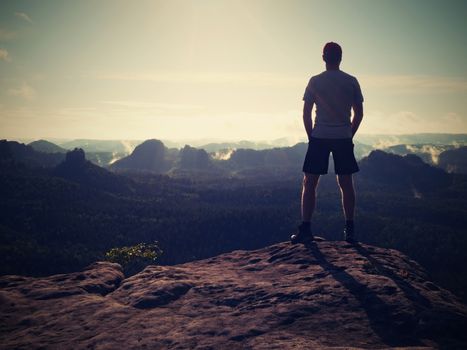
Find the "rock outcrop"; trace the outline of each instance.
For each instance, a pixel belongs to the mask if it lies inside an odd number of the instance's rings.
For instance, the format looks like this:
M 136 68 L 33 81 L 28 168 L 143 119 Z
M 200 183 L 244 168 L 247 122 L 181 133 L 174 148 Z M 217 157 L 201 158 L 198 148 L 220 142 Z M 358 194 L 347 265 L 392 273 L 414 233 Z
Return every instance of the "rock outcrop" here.
M 452 181 L 451 177 L 443 170 L 425 163 L 421 158 L 413 154 L 408 154 L 404 156 L 389 153 L 379 150 L 374 150 L 366 157 L 360 160 L 359 165 L 361 172 L 361 176 L 365 178 L 367 182 L 374 182 L 391 188 L 400 192 L 406 190 L 410 191 L 414 188 L 419 191 L 423 192 L 427 192 L 444 188 L 450 185 Z
M 281 243 L 253 251 L 236 251 L 207 259 L 174 266 L 149 266 L 137 275 L 124 279 L 120 265 L 102 262 L 94 264 L 82 272 L 39 278 L 5 276 L 0 278 L 0 347 L 5 349 L 300 349 L 361 348 L 365 349 L 398 348 L 428 349 L 435 348 L 466 349 L 467 307 L 449 292 L 429 281 L 423 269 L 400 252 L 361 244 L 353 246 L 344 242 L 319 241 L 307 246 Z
M 186 144 L 180 151 L 180 156 L 179 154 L 180 159 L 179 164 L 180 168 L 185 169 L 209 169 L 212 165 L 211 161 L 207 152 L 203 149 L 197 149 L 192 147 Z
M 75 148 L 75 149 L 66 153 L 66 157 L 64 161 L 54 168 L 51 172 L 52 175 L 66 179 L 93 188 L 114 193 L 130 193 L 131 191 L 130 181 L 127 179 L 98 166 L 87 160 L 83 149 L 79 149 Z
M 118 160 L 111 165 L 110 168 L 116 170 L 148 171 L 159 173 L 165 173 L 170 167 L 170 165 L 166 158 L 167 154 L 167 150 L 163 143 L 160 140 L 152 139 L 144 141 L 144 142 L 136 147 L 130 155 Z
M 439 161 L 438 165 L 442 168 L 449 172 L 467 174 L 467 146 L 461 146 L 461 147 L 449 150 L 442 152 L 439 156 Z

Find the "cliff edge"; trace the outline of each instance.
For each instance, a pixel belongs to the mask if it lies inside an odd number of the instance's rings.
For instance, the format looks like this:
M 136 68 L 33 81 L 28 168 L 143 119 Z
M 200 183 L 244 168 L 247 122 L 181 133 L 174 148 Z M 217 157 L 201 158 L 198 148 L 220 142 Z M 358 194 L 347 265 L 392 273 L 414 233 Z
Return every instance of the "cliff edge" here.
M 467 348 L 467 307 L 449 292 L 430 282 L 424 270 L 417 264 L 398 251 L 361 244 L 353 246 L 344 242 L 318 241 L 306 246 L 281 243 L 253 251 L 236 251 L 207 259 L 174 266 L 149 266 L 138 274 L 125 279 L 118 264 L 97 262 L 81 272 L 38 278 L 15 276 L 0 277 L 0 348 L 5 349 L 285 349 L 318 349 L 347 348 L 378 349 L 382 348 L 449 349 Z

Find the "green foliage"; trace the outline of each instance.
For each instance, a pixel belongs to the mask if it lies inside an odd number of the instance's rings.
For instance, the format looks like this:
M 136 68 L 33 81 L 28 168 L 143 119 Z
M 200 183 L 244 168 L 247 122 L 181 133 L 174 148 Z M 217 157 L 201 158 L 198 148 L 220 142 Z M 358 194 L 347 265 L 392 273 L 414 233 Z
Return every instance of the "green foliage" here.
M 105 256 L 106 260 L 112 262 L 120 264 L 123 268 L 126 275 L 131 275 L 141 271 L 145 267 L 155 262 L 162 252 L 158 245 L 158 241 L 152 244 L 140 243 L 136 245 L 113 248 L 106 253 Z

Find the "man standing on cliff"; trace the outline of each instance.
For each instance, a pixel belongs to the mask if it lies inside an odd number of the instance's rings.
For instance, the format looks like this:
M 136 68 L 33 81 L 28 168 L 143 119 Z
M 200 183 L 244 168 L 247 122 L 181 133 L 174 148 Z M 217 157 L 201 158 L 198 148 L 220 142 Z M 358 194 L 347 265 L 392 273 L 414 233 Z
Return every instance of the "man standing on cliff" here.
M 342 58 L 342 49 L 337 43 L 329 42 L 324 47 L 322 57 L 326 64 L 326 70 L 318 75 L 311 77 L 305 91 L 304 97 L 303 120 L 309 143 L 303 167 L 304 176 L 301 199 L 301 211 L 302 221 L 297 230 L 291 237 L 291 243 L 298 243 L 314 240 L 310 225 L 316 201 L 316 191 L 320 176 L 328 173 L 329 156 L 332 152 L 334 163 L 334 169 L 341 192 L 343 209 L 345 218 L 344 239 L 350 243 L 355 242 L 354 225 L 355 191 L 354 191 L 352 174 L 359 171 L 354 154 L 353 137 L 358 129 L 363 117 L 363 98 L 359 84 L 356 78 L 338 69 Z M 316 104 L 316 113 L 313 125 L 312 121 L 312 109 Z M 350 116 L 353 109 L 353 118 Z

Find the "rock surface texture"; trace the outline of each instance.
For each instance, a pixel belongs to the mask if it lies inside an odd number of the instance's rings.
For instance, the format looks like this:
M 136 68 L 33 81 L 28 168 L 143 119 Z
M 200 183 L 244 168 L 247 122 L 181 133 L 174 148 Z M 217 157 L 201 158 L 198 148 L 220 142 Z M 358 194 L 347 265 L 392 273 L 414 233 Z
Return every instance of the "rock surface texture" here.
M 344 242 L 319 241 L 306 246 L 281 243 L 253 251 L 235 251 L 212 258 L 174 266 L 149 266 L 138 274 L 124 280 L 120 265 L 101 262 L 92 265 L 82 272 L 39 278 L 4 276 L 0 278 L 0 348 L 5 349 L 329 349 L 376 349 L 391 348 L 430 349 L 466 349 L 467 307 L 449 292 L 430 282 L 422 268 L 398 251 L 360 244 L 353 246 Z

